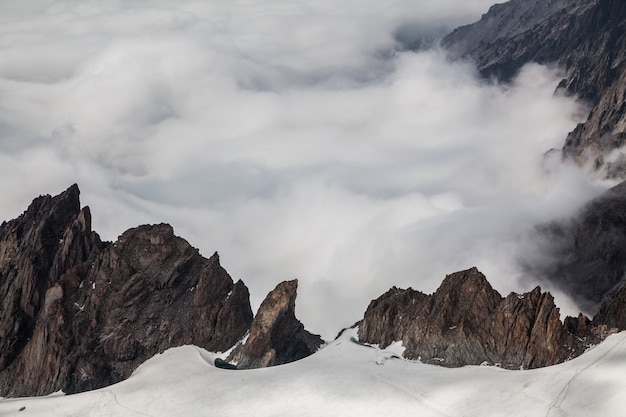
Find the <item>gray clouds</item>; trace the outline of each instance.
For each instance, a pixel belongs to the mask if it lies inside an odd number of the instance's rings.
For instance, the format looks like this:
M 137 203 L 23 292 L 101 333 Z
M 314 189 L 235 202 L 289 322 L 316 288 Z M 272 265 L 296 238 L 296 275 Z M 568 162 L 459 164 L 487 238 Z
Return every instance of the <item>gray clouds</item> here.
M 395 284 L 432 292 L 446 273 L 477 265 L 501 292 L 527 289 L 515 260 L 525 245 L 523 235 L 534 224 L 571 209 L 602 187 L 588 183 L 574 168 L 543 160 L 543 152 L 559 145 L 581 116 L 574 100 L 553 95 L 559 74 L 544 67 L 529 64 L 511 86 L 481 83 L 470 63 L 449 63 L 442 51 L 432 49 L 414 53 L 401 50 L 397 30 L 405 30 L 404 41 L 477 19 L 492 1 L 400 1 L 297 2 L 113 1 L 90 3 L 67 1 L 4 2 L 0 7 L 0 187 L 5 198 L 0 207 L 3 220 L 16 217 L 37 194 L 58 192 L 75 181 L 81 186 L 83 203 L 91 206 L 96 230 L 111 241 L 127 228 L 146 223 L 171 222 L 176 232 L 207 255 L 218 249 L 225 269 L 250 287 L 255 307 L 279 280 L 300 277 L 298 314 L 307 327 L 328 337 L 358 319 L 371 299 Z

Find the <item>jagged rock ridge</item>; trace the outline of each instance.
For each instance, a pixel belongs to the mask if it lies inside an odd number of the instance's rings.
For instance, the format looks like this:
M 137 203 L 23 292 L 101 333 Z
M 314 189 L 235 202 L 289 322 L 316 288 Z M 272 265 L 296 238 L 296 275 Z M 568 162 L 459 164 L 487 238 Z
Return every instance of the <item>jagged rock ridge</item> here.
M 37 197 L 23 215 L 0 226 L 0 394 L 4 396 L 40 395 L 60 390 L 70 393 L 101 387 L 125 379 L 141 362 L 170 347 L 191 343 L 217 352 L 236 346 L 229 358 L 241 369 L 277 365 L 306 357 L 320 348 L 323 341 L 305 330 L 295 316 L 296 280 L 281 283 L 268 295 L 253 320 L 247 287 L 239 280 L 236 284 L 220 265 L 217 253 L 206 260 L 167 224 L 141 226 L 128 230 L 114 243 L 103 243 L 92 230 L 89 208 L 80 209 L 78 187 L 73 186 L 57 197 Z M 359 327 L 360 340 L 384 346 L 402 339 L 406 357 L 447 366 L 457 366 L 487 362 L 514 369 L 544 366 L 568 360 L 602 339 L 613 328 L 626 328 L 626 290 L 623 286 L 608 295 L 592 322 L 583 315 L 561 321 L 551 296 L 537 288 L 525 294 L 512 293 L 504 299 L 474 267 L 448 276 L 431 296 L 411 289 L 403 290 L 394 288 L 370 304 Z
M 452 367 L 483 364 L 497 364 L 508 369 L 535 368 L 556 364 L 579 355 L 591 345 L 598 343 L 606 333 L 606 327 L 591 328 L 587 317 L 569 318 L 564 323 L 560 321 L 559 311 L 550 293 L 542 293 L 539 287 L 525 294 L 510 293 L 505 299 L 492 287 L 481 272 L 474 268 L 447 276 L 434 294 L 427 295 L 415 290 L 394 288 L 370 303 L 362 320 L 359 324 L 359 341 L 385 347 L 395 341 L 402 341 L 405 348 L 404 357 L 411 359 Z
M 92 230 L 89 208 L 80 209 L 78 186 L 74 185 L 57 197 L 45 196 L 37 197 L 22 216 L 0 225 L 0 396 L 27 396 L 48 394 L 60 390 L 71 393 L 102 387 L 126 379 L 139 364 L 170 347 L 192 344 L 214 351 L 224 351 L 233 346 L 249 332 L 253 317 L 250 306 L 248 289 L 242 281 L 234 282 L 220 265 L 217 253 L 207 260 L 185 240 L 174 235 L 172 227 L 166 224 L 140 226 L 127 231 L 114 243 L 103 243 Z M 286 340 L 273 340 L 271 355 L 276 358 L 265 365 L 288 362 L 311 353 L 292 348 L 291 341 L 306 333 L 293 315 L 295 289 L 288 305 L 292 308 L 290 325 L 272 333 Z
M 567 1 L 525 0 L 514 0 L 494 6 L 477 23 L 459 28 L 443 39 L 442 45 L 451 50 L 455 57 L 465 56 L 473 59 L 484 76 L 507 80 L 514 76 L 524 64 L 531 62 L 556 65 L 564 71 L 565 77 L 560 84 L 560 88 L 579 97 L 592 107 L 587 119 L 568 135 L 563 148 L 563 155 L 582 164 L 591 164 L 593 168 L 602 170 L 605 176 L 624 178 L 626 174 L 626 158 L 622 149 L 626 139 L 626 68 L 626 4 L 621 0 L 575 0 Z
M 48 195 L 36 198 L 21 216 L 10 222 L 3 222 L 0 228 L 0 293 L 3 299 L 0 308 L 0 370 L 3 370 L 18 357 L 32 336 L 39 313 L 43 306 L 47 291 L 57 280 L 58 272 L 73 265 L 79 264 L 98 254 L 105 246 L 96 234 L 90 231 L 90 215 L 88 207 L 80 211 L 78 186 L 73 185 L 61 195 L 54 197 Z

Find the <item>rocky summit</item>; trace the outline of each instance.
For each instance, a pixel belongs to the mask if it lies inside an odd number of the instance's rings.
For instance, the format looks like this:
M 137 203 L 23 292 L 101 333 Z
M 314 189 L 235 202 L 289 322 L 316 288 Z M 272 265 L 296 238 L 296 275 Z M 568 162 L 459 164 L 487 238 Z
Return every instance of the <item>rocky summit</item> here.
M 127 230 L 113 243 L 103 242 L 91 228 L 90 210 L 80 207 L 78 186 L 74 185 L 58 196 L 39 196 L 19 218 L 1 224 L 0 228 L 0 397 L 44 395 L 61 390 L 74 393 L 106 386 L 127 378 L 142 362 L 169 348 L 191 343 L 211 351 L 231 351 L 226 360 L 216 361 L 216 366 L 233 369 L 248 369 L 286 364 L 313 354 L 324 344 L 322 338 L 307 331 L 295 315 L 298 280 L 281 282 L 268 295 L 253 318 L 247 286 L 241 281 L 235 282 L 221 266 L 217 253 L 206 259 L 167 224 L 145 225 Z M 593 321 L 582 315 L 562 321 L 552 296 L 536 288 L 530 292 L 502 297 L 476 268 L 448 275 L 434 294 L 428 295 L 412 289 L 393 288 L 370 303 L 359 326 L 360 341 L 385 347 L 395 341 L 403 341 L 405 357 L 450 367 L 486 363 L 513 369 L 543 367 L 575 357 L 613 331 L 626 328 L 626 287 L 620 282 L 607 292 Z M 610 196 L 591 204 L 590 211 L 620 227 L 622 186 L 612 190 Z M 593 260 L 607 251 L 619 255 L 620 237 L 594 245 L 578 238 L 579 249 Z M 592 241 L 605 233 L 591 214 L 587 233 Z
M 450 51 L 452 56 L 469 58 L 477 64 L 479 70 L 485 77 L 509 80 L 518 72 L 523 65 L 532 62 L 556 66 L 563 71 L 564 77 L 559 86 L 559 90 L 575 95 L 589 106 L 590 110 L 586 121 L 578 125 L 568 136 L 563 147 L 563 155 L 583 165 L 587 165 L 608 177 L 626 178 L 626 154 L 622 151 L 626 138 L 626 65 L 626 3 L 621 0 L 512 0 L 506 3 L 494 5 L 479 21 L 471 25 L 460 27 L 443 39 L 442 45 Z
M 256 341 L 261 328 L 269 330 L 269 342 L 246 346 L 246 358 L 268 358 L 256 366 L 268 366 L 302 358 L 318 348 L 321 340 L 310 335 L 294 317 L 295 283 L 287 283 L 275 291 L 286 296 L 271 313 L 263 308 L 252 329 L 253 320 L 248 289 L 242 281 L 234 282 L 220 265 L 217 253 L 207 259 L 182 238 L 175 236 L 172 226 L 165 224 L 141 226 L 125 231 L 115 243 L 103 243 L 91 227 L 90 210 L 80 207 L 78 186 L 74 185 L 60 195 L 37 197 L 22 216 L 0 225 L 0 396 L 22 396 L 43 395 L 61 390 L 71 393 L 98 388 L 126 379 L 145 360 L 171 347 L 193 344 L 212 351 L 224 351 L 234 346 L 249 332 Z
M 384 347 L 400 340 L 405 348 L 404 357 L 450 367 L 485 364 L 496 365 L 509 369 L 524 369 L 548 366 L 565 361 L 581 354 L 590 346 L 598 343 L 609 331 L 606 326 L 593 326 L 585 316 L 581 315 L 577 318 L 568 318 L 561 323 L 559 311 L 550 293 L 542 293 L 539 287 L 524 294 L 511 293 L 504 299 L 475 267 L 446 276 L 436 293 L 427 295 L 415 290 L 393 288 L 369 304 L 362 321 L 358 323 L 359 341 Z
M 306 357 L 317 351 L 324 342 L 320 337 L 305 330 L 303 324 L 299 322 L 295 316 L 295 303 L 298 280 L 281 282 L 266 298 L 262 303 L 251 325 L 249 335 L 243 344 L 235 348 L 228 359 L 236 364 L 237 369 L 247 369 L 271 366 L 283 364 Z

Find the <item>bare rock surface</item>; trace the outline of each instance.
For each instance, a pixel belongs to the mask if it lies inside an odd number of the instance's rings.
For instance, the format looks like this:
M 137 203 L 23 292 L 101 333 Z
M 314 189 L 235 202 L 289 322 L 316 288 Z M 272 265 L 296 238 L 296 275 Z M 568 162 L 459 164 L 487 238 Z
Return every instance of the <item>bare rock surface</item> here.
M 217 253 L 207 260 L 183 239 L 174 235 L 172 227 L 166 224 L 138 227 L 127 231 L 113 244 L 104 244 L 92 230 L 89 208 L 80 208 L 78 187 L 74 185 L 57 197 L 42 196 L 34 200 L 26 212 L 13 221 L 2 223 L 0 231 L 0 396 L 42 395 L 61 390 L 70 393 L 101 387 L 127 378 L 138 365 L 152 356 L 170 347 L 192 344 L 216 351 L 229 349 L 247 332 L 252 321 L 248 289 L 241 281 L 235 283 L 220 265 Z
M 24 213 L 14 220 L 2 223 L 0 227 L 0 293 L 1 297 L 0 310 L 0 370 L 4 369 L 19 355 L 32 336 L 39 314 L 43 307 L 47 292 L 57 281 L 59 271 L 81 263 L 100 252 L 104 247 L 97 234 L 90 231 L 90 214 L 88 208 L 80 209 L 78 186 L 74 185 L 61 194 L 55 197 L 47 195 L 36 198 Z
M 249 335 L 246 341 L 234 350 L 229 359 L 237 364 L 238 369 L 258 368 L 283 364 L 295 361 L 310 355 L 319 349 L 324 342 L 320 336 L 312 334 L 304 329 L 303 324 L 295 317 L 295 303 L 297 292 L 297 280 L 283 281 L 272 291 L 268 295 L 262 303 L 251 325 Z
M 549 293 L 542 293 L 539 287 L 525 294 L 510 293 L 505 299 L 492 287 L 481 272 L 474 268 L 447 276 L 434 294 L 427 295 L 415 290 L 394 288 L 369 304 L 363 320 L 359 324 L 359 341 L 385 347 L 395 341 L 402 341 L 405 348 L 404 357 L 450 367 L 484 364 L 497 364 L 507 369 L 535 368 L 556 364 L 579 355 L 591 345 L 599 342 L 600 338 L 592 330 L 584 331 L 582 325 L 588 321 L 584 316 L 569 320 L 567 326 L 560 321 L 559 309 L 555 306 L 553 298 Z
M 506 3 L 495 5 L 477 23 L 456 29 L 443 40 L 442 44 L 451 51 L 454 57 L 466 57 L 475 61 L 479 70 L 484 76 L 507 80 L 511 79 L 525 63 L 533 62 L 558 66 L 563 71 L 564 77 L 559 87 L 568 93 L 575 95 L 588 104 L 591 109 L 585 122 L 580 124 L 568 136 L 563 147 L 564 156 L 602 171 L 604 176 L 626 178 L 626 155 L 621 149 L 625 144 L 626 136 L 626 66 L 626 3 L 621 0 L 573 0 L 569 1 L 521 0 L 512 0 Z

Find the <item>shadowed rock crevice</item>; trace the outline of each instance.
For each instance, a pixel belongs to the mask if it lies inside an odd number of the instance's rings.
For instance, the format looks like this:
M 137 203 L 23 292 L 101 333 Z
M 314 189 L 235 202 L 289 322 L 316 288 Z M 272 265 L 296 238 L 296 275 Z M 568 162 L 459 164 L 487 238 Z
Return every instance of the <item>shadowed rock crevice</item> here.
M 14 220 L 2 223 L 0 227 L 0 318 L 0 371 L 4 369 L 19 356 L 31 338 L 48 290 L 53 286 L 58 278 L 58 271 L 70 265 L 80 264 L 95 255 L 105 247 L 97 235 L 90 230 L 90 220 L 88 209 L 80 212 L 79 191 L 77 186 L 73 185 L 63 193 L 55 197 L 47 195 L 36 198 L 24 213 Z M 79 240 L 67 239 L 74 229 L 81 230 Z

